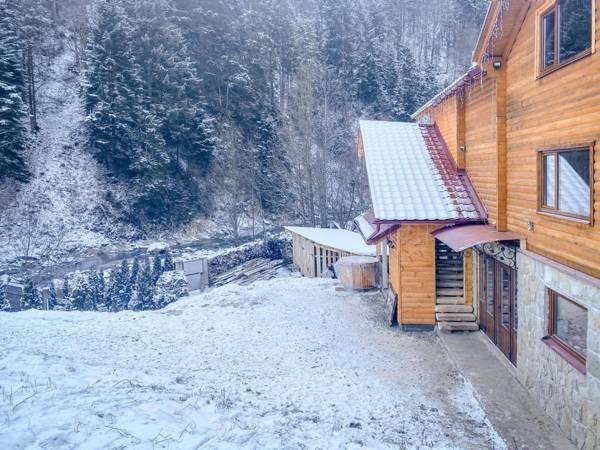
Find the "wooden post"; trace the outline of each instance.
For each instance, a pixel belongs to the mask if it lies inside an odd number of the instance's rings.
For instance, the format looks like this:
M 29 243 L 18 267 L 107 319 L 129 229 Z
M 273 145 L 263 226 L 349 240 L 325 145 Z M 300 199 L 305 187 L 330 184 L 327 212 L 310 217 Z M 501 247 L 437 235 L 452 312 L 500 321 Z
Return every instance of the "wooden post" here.
M 466 165 L 466 157 L 465 153 L 466 147 L 466 130 L 465 107 L 465 94 L 463 89 L 456 94 L 456 117 L 457 133 L 456 142 L 457 146 L 456 150 L 457 158 L 456 163 L 458 169 L 465 169 Z
M 382 252 L 381 250 L 382 266 L 382 289 L 388 289 L 389 285 L 388 264 L 389 263 L 388 258 L 388 248 L 387 243 L 383 242 L 381 244 Z
M 507 231 L 507 126 L 506 122 L 507 100 L 506 63 L 500 59 L 494 59 L 493 63 L 499 62 L 502 67 L 494 69 L 495 75 L 495 120 L 496 142 L 497 174 L 497 222 L 496 226 L 498 231 Z

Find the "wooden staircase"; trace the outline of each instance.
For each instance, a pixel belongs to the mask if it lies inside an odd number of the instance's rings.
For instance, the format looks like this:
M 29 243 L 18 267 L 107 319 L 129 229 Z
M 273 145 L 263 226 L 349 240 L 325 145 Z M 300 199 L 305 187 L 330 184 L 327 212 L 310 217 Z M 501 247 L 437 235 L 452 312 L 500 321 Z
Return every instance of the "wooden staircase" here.
M 436 320 L 440 330 L 449 332 L 456 331 L 477 331 L 479 327 L 476 321 L 476 317 L 473 311 L 473 306 L 465 304 L 464 291 L 463 257 L 462 253 L 455 252 L 440 241 L 436 239 Z

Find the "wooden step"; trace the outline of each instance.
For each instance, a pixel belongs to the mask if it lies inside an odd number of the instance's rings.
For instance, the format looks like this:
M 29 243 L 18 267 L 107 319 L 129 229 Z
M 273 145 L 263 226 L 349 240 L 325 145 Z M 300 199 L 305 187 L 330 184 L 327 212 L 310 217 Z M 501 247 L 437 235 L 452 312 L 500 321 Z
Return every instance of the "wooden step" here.
M 463 279 L 463 277 L 462 273 L 458 273 L 455 271 L 448 271 L 450 272 L 442 273 L 437 273 L 436 275 L 436 279 L 442 280 L 446 279 L 449 280 Z
M 480 326 L 475 322 L 439 322 L 437 325 L 441 331 L 447 332 L 470 331 L 478 331 Z
M 437 291 L 437 295 L 440 296 L 463 296 L 464 293 L 462 288 L 460 289 L 438 289 Z
M 441 280 L 436 282 L 437 289 L 452 288 L 463 288 L 464 284 L 462 280 Z
M 436 320 L 442 322 L 476 322 L 476 316 L 472 313 L 436 313 Z
M 439 296 L 441 297 L 437 297 L 436 302 L 437 305 L 464 305 L 464 298 L 462 297 L 449 297 Z
M 459 265 L 445 265 L 443 266 L 437 265 L 436 270 L 439 273 L 451 273 L 462 272 L 463 270 L 462 263 L 459 267 Z
M 473 307 L 470 305 L 461 304 L 451 305 L 441 305 L 437 304 L 435 308 L 436 313 L 473 313 Z

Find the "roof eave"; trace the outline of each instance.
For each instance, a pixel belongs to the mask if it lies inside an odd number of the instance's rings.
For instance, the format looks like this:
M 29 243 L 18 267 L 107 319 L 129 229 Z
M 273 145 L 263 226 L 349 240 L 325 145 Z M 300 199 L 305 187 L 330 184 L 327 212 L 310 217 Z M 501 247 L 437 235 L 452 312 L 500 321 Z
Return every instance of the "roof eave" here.
M 375 219 L 373 224 L 399 225 L 422 224 L 449 225 L 481 223 L 485 223 L 486 219 L 479 217 L 475 218 L 446 219 Z
M 483 25 L 480 31 L 475 48 L 472 55 L 472 61 L 476 64 L 482 61 L 484 56 L 497 19 L 501 8 L 501 0 L 492 0 L 487 10 Z

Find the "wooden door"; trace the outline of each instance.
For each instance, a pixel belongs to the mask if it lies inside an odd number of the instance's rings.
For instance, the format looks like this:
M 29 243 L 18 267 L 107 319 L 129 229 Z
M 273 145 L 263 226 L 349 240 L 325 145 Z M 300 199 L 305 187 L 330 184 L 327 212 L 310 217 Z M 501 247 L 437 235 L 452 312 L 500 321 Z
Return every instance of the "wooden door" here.
M 479 300 L 480 322 L 480 327 L 497 347 L 516 365 L 517 346 L 516 271 L 508 266 L 486 255 L 481 255 L 481 271 Z
M 495 317 L 496 343 L 500 350 L 506 355 L 509 360 L 512 356 L 512 305 L 513 301 L 512 290 L 512 269 L 502 263 L 496 262 L 495 297 Z
M 480 326 L 490 339 L 495 342 L 495 272 L 495 260 L 487 256 L 482 256 L 481 273 L 480 306 Z

